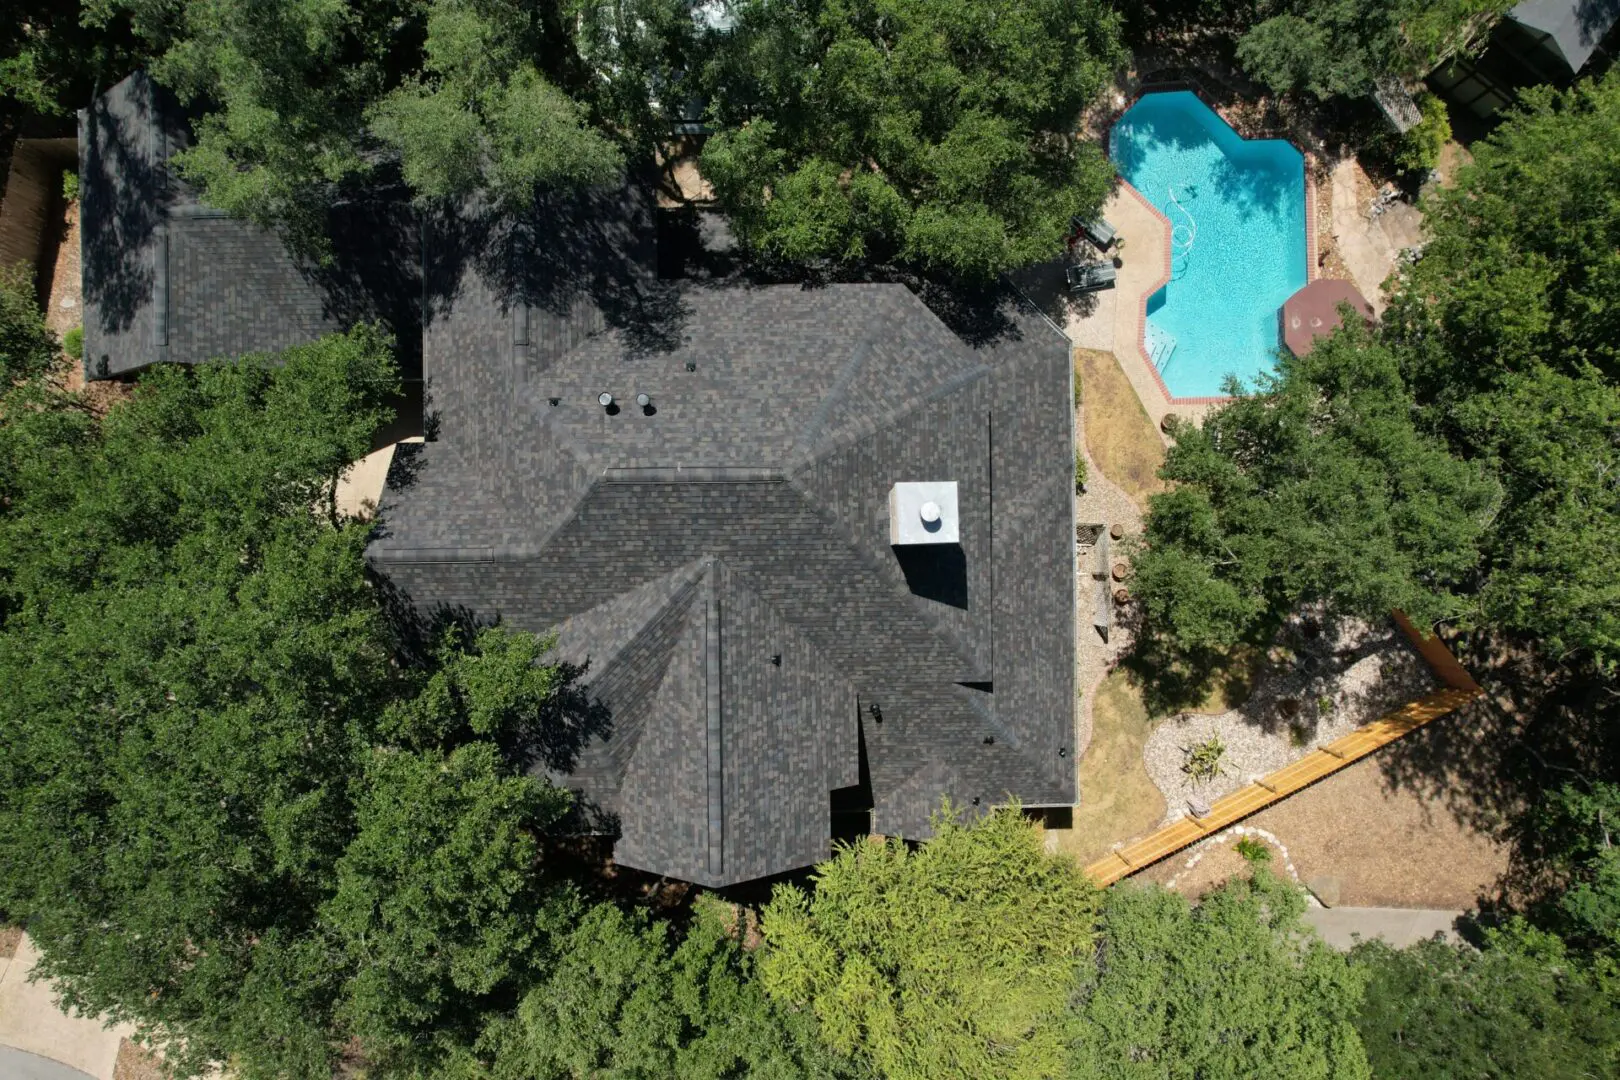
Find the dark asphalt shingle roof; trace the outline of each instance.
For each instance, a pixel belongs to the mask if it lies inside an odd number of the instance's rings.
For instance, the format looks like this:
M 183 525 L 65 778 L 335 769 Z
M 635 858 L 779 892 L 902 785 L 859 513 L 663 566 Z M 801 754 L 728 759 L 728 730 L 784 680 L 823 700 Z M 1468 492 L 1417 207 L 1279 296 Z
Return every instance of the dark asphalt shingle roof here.
M 1066 338 L 1010 295 L 1001 302 L 1002 330 L 987 343 L 969 345 L 903 285 L 757 286 L 656 279 L 641 242 L 652 233 L 651 205 L 633 189 L 540 208 L 535 225 L 436 224 L 426 237 L 430 304 L 423 358 L 440 435 L 414 453 L 409 478 L 392 480 L 370 557 L 422 607 L 466 609 L 535 631 L 558 629 L 560 656 L 589 665 L 582 679 L 613 716 L 609 732 L 585 745 L 575 768 L 552 774 L 618 820 L 620 862 L 717 886 L 798 868 L 827 854 L 830 790 L 857 784 L 862 724 L 878 831 L 923 837 L 943 795 L 966 807 L 1016 796 L 1032 804 L 1073 803 L 1074 623 L 1070 361 Z M 960 548 L 901 557 L 888 545 L 887 494 L 896 480 L 956 480 L 963 528 Z M 555 221 L 543 275 L 501 267 L 491 250 L 527 257 L 546 217 Z M 611 416 L 596 401 L 606 390 L 620 408 Z M 656 411 L 646 416 L 634 401 L 644 391 Z
M 408 348 L 420 343 L 431 440 L 399 448 L 369 558 L 413 604 L 558 634 L 557 658 L 577 666 L 587 714 L 538 766 L 577 792 L 590 820 L 617 822 L 621 863 L 716 886 L 801 868 L 828 854 L 831 792 L 868 782 L 877 831 L 923 838 L 943 796 L 966 808 L 1017 796 L 1030 805 L 1074 802 L 1074 628 L 1071 369 L 1067 339 L 1010 293 L 973 321 L 953 310 L 950 325 L 904 285 L 753 286 L 728 280 L 659 280 L 653 203 L 645 185 L 547 199 L 522 218 L 464 210 L 419 219 L 395 205 L 349 207 L 337 222 L 339 261 L 325 271 L 290 258 L 274 236 L 201 208 L 165 166 L 185 135 L 150 82 L 134 76 L 84 114 L 86 351 L 116 373 L 152 363 L 275 349 L 380 312 Z M 898 552 L 888 544 L 887 493 L 903 479 L 957 482 L 961 545 Z M 596 402 L 604 390 L 620 403 L 611 417 Z
M 413 355 L 421 301 L 417 226 L 408 207 L 391 201 L 345 202 L 328 222 L 334 250 L 328 266 L 292 256 L 277 235 L 202 205 L 170 165 L 171 156 L 189 142 L 186 125 L 174 99 L 143 73 L 135 73 L 114 86 L 80 114 L 80 180 L 85 367 L 90 378 L 114 376 L 160 362 L 193 363 L 259 351 L 276 351 L 365 320 L 382 320 Z

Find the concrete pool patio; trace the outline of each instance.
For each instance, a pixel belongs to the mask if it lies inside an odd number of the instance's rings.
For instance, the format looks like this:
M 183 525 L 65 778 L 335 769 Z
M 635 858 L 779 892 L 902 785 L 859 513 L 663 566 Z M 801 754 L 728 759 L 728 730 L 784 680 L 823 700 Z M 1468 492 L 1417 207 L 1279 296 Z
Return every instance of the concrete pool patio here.
M 1155 425 L 1161 428 L 1165 417 L 1172 415 L 1195 423 L 1201 421 L 1211 408 L 1227 399 L 1220 397 L 1173 398 L 1154 368 L 1142 342 L 1148 300 L 1169 281 L 1172 246 L 1170 225 L 1164 215 L 1123 179 L 1103 206 L 1102 215 L 1126 242 L 1116 253 L 1120 262 L 1115 289 L 1094 295 L 1092 301 L 1065 304 L 1062 326 L 1074 345 L 1113 353 Z M 1317 267 L 1314 213 L 1306 216 L 1307 281 L 1316 279 Z M 1315 190 L 1309 157 L 1305 168 L 1306 206 L 1314 206 Z

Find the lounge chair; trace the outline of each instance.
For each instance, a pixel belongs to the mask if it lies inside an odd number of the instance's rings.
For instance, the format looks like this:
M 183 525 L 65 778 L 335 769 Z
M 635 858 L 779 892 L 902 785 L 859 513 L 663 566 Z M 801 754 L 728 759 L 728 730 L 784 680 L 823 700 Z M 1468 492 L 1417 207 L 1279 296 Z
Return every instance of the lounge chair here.
M 1113 265 L 1101 262 L 1075 265 L 1069 265 L 1065 270 L 1068 289 L 1071 293 L 1080 293 L 1115 287 L 1117 271 Z
M 1086 219 L 1076 214 L 1071 220 L 1071 225 L 1077 235 L 1083 235 L 1100 250 L 1105 251 L 1114 244 L 1117 238 L 1117 231 L 1105 220 L 1100 218 Z

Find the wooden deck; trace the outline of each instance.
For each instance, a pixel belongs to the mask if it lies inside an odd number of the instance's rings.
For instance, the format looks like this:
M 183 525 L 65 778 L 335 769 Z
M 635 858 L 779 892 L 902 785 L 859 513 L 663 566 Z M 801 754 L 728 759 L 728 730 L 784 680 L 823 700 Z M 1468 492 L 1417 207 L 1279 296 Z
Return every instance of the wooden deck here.
M 1086 867 L 1086 874 L 1103 887 L 1144 868 L 1275 803 L 1384 746 L 1407 733 L 1464 705 L 1480 692 L 1476 686 L 1452 686 L 1426 695 L 1360 728 L 1282 768 L 1218 800 L 1204 818 L 1185 817 L 1115 851 Z

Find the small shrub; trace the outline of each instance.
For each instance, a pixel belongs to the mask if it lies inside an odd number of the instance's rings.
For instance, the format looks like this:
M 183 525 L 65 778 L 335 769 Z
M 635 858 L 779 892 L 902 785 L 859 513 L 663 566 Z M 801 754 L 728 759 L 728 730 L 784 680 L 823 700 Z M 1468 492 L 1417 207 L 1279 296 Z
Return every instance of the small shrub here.
M 1290 745 L 1295 748 L 1305 747 L 1309 742 L 1311 733 L 1307 725 L 1295 721 L 1288 726 Z
M 1335 707 L 1334 699 L 1329 695 L 1321 695 L 1317 701 L 1317 709 L 1319 717 L 1329 718 L 1333 715 Z
M 75 360 L 83 360 L 83 326 L 74 326 L 63 335 L 62 342 L 63 350 Z
M 1077 493 L 1083 492 L 1087 481 L 1088 474 L 1086 458 L 1081 448 L 1077 445 L 1074 451 L 1074 475 L 1075 489 Z
M 1211 737 L 1186 749 L 1186 759 L 1181 770 L 1198 782 L 1209 782 L 1221 773 L 1221 763 L 1225 750 L 1224 744 L 1217 735 Z
M 62 177 L 62 194 L 65 201 L 71 202 L 77 200 L 79 196 L 79 177 L 76 171 L 70 170 L 64 170 Z
M 1415 101 L 1423 119 L 1403 135 L 1394 153 L 1396 165 L 1403 171 L 1427 172 L 1438 164 L 1442 149 L 1452 136 L 1448 111 L 1444 101 L 1429 92 L 1416 95 Z
M 1252 866 L 1261 866 L 1270 863 L 1272 859 L 1272 852 L 1269 846 L 1260 840 L 1250 837 L 1242 837 L 1236 845 L 1236 851 L 1242 858 Z

